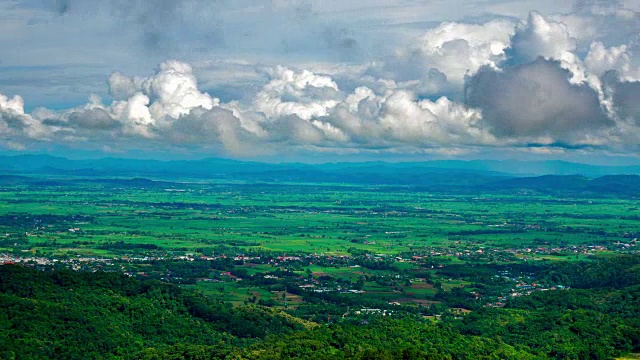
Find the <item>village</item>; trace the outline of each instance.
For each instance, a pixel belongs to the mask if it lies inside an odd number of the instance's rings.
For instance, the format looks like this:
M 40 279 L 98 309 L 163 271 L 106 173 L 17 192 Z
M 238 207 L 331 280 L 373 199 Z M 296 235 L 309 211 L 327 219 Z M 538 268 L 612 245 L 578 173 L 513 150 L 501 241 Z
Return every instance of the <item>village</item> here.
M 30 250 L 19 250 L 0 254 L 0 264 L 16 264 L 43 269 L 50 268 L 64 268 L 76 271 L 97 271 L 120 272 L 132 277 L 152 279 L 188 286 L 211 284 L 222 291 L 221 295 L 229 289 L 260 288 L 268 290 L 267 295 L 245 297 L 244 302 L 257 302 L 269 306 L 299 306 L 303 298 L 307 301 L 334 301 L 338 298 L 360 296 L 369 307 L 356 308 L 346 313 L 350 316 L 391 316 L 416 305 L 432 317 L 443 311 L 438 305 L 449 298 L 462 295 L 461 289 L 468 287 L 464 301 L 487 307 L 504 307 L 511 298 L 527 296 L 537 292 L 563 290 L 569 286 L 537 280 L 533 274 L 509 269 L 509 263 L 513 265 L 551 261 L 549 257 L 587 257 L 608 252 L 638 253 L 636 239 L 627 244 L 550 246 L 497 249 L 480 248 L 460 249 L 448 247 L 436 247 L 410 253 L 391 254 L 375 254 L 354 250 L 352 254 L 338 254 L 278 253 L 255 248 L 243 249 L 223 248 L 219 255 L 214 251 L 203 253 L 156 249 L 145 250 L 139 255 L 130 249 L 113 251 L 127 254 L 100 257 L 69 253 L 64 257 L 41 254 L 34 255 Z M 484 266 L 494 263 L 497 268 L 504 268 L 487 281 L 498 285 L 491 288 L 477 289 L 472 276 L 455 274 L 460 264 Z M 268 293 L 284 294 L 284 303 Z

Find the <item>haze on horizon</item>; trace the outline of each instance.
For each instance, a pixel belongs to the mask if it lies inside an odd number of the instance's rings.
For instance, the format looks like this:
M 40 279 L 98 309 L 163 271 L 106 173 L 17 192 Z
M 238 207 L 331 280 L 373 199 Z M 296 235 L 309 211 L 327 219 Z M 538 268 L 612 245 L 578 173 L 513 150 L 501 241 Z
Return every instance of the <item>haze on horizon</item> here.
M 11 0 L 0 3 L 0 41 L 6 46 L 0 57 L 0 152 L 119 156 L 221 157 L 324 161 L 361 159 L 414 160 L 437 158 L 559 158 L 570 160 L 625 158 L 632 162 L 640 155 L 640 0 L 515 1 L 509 0 L 434 1 L 400 0 L 351 1 L 321 0 L 156 1 L 130 0 Z

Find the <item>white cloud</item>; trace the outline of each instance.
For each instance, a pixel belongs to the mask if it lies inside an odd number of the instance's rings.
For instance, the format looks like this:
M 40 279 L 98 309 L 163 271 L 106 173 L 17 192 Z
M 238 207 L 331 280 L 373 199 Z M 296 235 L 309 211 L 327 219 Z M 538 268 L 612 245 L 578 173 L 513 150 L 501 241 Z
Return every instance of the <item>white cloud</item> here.
M 577 39 L 578 51 L 587 51 L 590 46 L 593 42 L 601 42 L 607 46 L 618 46 L 622 44 L 627 44 L 633 41 L 637 41 L 640 30 L 640 12 L 636 9 L 631 8 L 626 3 L 621 8 L 615 5 L 609 8 L 602 8 L 598 9 L 598 3 L 596 2 L 594 7 L 588 7 L 582 11 L 575 13 L 556 14 L 548 16 L 552 20 L 565 24 L 571 37 Z
M 630 67 L 629 63 L 630 61 L 626 45 L 622 45 L 617 47 L 606 48 L 601 42 L 593 42 L 590 47 L 589 52 L 585 60 L 585 65 L 589 71 L 599 77 L 603 75 L 608 71 L 613 70 L 623 73 L 627 73 Z
M 153 137 L 153 134 L 150 125 L 154 125 L 157 121 L 152 116 L 149 110 L 150 98 L 139 91 L 126 100 L 113 102 L 109 107 L 104 109 L 116 119 L 126 125 L 125 133 L 133 135 L 140 135 L 147 138 Z
M 634 66 L 631 60 L 632 56 L 627 45 L 614 46 L 607 48 L 600 42 L 595 42 L 591 44 L 588 54 L 585 59 L 585 65 L 588 71 L 596 76 L 601 77 L 608 71 L 616 71 L 621 78 L 628 81 L 640 80 L 640 67 Z
M 573 52 L 577 47 L 576 39 L 570 36 L 567 27 L 564 23 L 551 21 L 535 11 L 530 13 L 526 22 L 518 25 L 515 33 L 511 40 L 511 44 L 509 52 L 510 57 L 520 63 L 527 63 L 535 60 L 540 56 L 547 58 L 560 60 L 569 52 Z
M 449 81 L 455 84 L 462 84 L 465 75 L 472 75 L 482 66 L 489 65 L 494 66 L 504 59 L 504 51 L 508 44 L 509 38 L 513 31 L 513 23 L 506 21 L 492 21 L 484 24 L 445 23 L 426 33 L 418 39 L 417 49 L 427 66 L 434 68 L 443 73 Z
M 379 95 L 367 87 L 360 87 L 347 97 L 345 101 L 335 108 L 328 120 L 347 135 L 349 139 L 365 147 L 396 147 L 400 146 L 425 147 L 441 146 L 448 147 L 493 142 L 493 137 L 476 126 L 480 118 L 480 112 L 442 97 L 436 101 L 416 99 L 416 94 L 406 90 L 390 89 Z
M 497 20 L 482 24 L 444 23 L 428 31 L 413 41 L 405 48 L 400 49 L 392 56 L 379 63 L 374 63 L 369 72 L 375 76 L 392 79 L 396 81 L 408 83 L 415 82 L 415 88 L 422 93 L 436 93 L 453 89 L 460 90 L 464 82 L 465 76 L 473 75 L 479 68 L 486 65 L 495 66 L 506 58 L 504 52 L 509 43 L 509 39 L 514 30 L 514 23 L 504 20 Z
M 123 100 L 127 99 L 132 96 L 137 92 L 141 90 L 144 79 L 137 77 L 132 78 L 125 75 L 117 71 L 112 73 L 108 80 L 109 90 L 109 94 L 115 99 L 119 100 Z
M 149 139 L 155 137 L 154 131 L 175 121 L 188 114 L 195 108 L 202 108 L 208 111 L 219 104 L 219 99 L 212 97 L 208 94 L 200 91 L 191 66 L 187 63 L 171 60 L 160 64 L 156 74 L 148 78 L 128 77 L 120 73 L 113 73 L 109 79 L 109 90 L 114 98 L 119 99 L 107 106 L 95 102 L 89 104 L 85 107 L 88 112 L 99 108 L 124 125 L 123 133 L 129 135 L 139 135 Z
M 23 98 L 17 95 L 11 98 L 0 93 L 0 138 L 7 147 L 14 149 L 26 148 L 24 144 L 25 140 L 32 139 L 43 141 L 49 140 L 50 133 L 45 126 L 24 111 L 24 103 Z
M 16 95 L 12 99 L 4 95 L 0 94 L 0 111 L 5 112 L 12 112 L 16 114 L 24 114 L 24 102 L 22 97 Z
M 147 123 L 152 123 L 166 118 L 177 119 L 181 116 L 189 113 L 192 108 L 201 107 L 208 110 L 219 104 L 219 100 L 199 91 L 198 85 L 191 66 L 183 62 L 172 60 L 160 64 L 158 71 L 155 75 L 145 79 L 135 78 L 129 78 L 116 72 L 109 78 L 110 92 L 117 97 L 124 98 L 125 105 L 119 102 L 113 103 L 119 110 L 123 105 L 128 106 L 126 111 L 130 119 Z
M 327 115 L 330 110 L 337 105 L 340 94 L 337 84 L 328 76 L 317 75 L 309 71 L 305 70 L 298 72 L 279 66 L 271 71 L 271 80 L 256 94 L 253 105 L 256 110 L 264 114 L 268 118 L 276 118 L 291 115 L 295 115 L 305 120 Z

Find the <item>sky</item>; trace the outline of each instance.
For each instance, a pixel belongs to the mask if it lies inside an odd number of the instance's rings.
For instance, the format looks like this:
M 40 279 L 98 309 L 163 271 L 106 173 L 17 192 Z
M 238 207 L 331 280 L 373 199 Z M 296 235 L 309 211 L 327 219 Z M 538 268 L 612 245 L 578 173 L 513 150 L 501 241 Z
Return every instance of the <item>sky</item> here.
M 522 158 L 606 161 L 611 158 L 640 162 L 640 0 L 155 0 L 0 0 L 0 153 L 45 153 L 78 156 L 139 156 L 163 158 L 217 157 L 306 161 L 338 161 L 346 159 L 411 160 L 442 158 Z

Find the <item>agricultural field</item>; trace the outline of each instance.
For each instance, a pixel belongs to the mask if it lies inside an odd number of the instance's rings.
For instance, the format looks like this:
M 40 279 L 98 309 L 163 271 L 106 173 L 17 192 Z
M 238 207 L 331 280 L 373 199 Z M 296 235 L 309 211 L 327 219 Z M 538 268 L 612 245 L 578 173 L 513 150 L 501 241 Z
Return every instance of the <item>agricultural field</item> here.
M 116 255 L 106 250 L 109 243 L 122 242 L 128 246 L 145 244 L 164 251 L 202 253 L 222 246 L 283 252 L 298 252 L 347 256 L 353 249 L 394 256 L 404 252 L 419 253 L 437 247 L 460 250 L 532 248 L 542 246 L 575 246 L 596 245 L 611 248 L 613 244 L 631 242 L 639 232 L 640 201 L 633 198 L 602 197 L 598 198 L 562 197 L 535 194 L 525 195 L 428 193 L 405 187 L 365 186 L 325 184 L 265 184 L 181 183 L 127 180 L 95 182 L 69 179 L 48 185 L 3 186 L 0 193 L 0 230 L 6 234 L 5 238 L 21 237 L 15 246 L 3 240 L 3 249 L 21 248 L 46 254 Z
M 640 231 L 640 199 L 611 196 L 561 196 L 538 193 L 503 194 L 494 192 L 430 192 L 407 186 L 364 185 L 325 183 L 243 183 L 236 181 L 178 181 L 135 179 L 42 178 L 29 183 L 5 184 L 0 190 L 0 252 L 7 258 L 46 263 L 65 263 L 74 268 L 110 269 L 182 284 L 234 305 L 258 303 L 295 311 L 313 304 L 314 298 L 338 297 L 336 303 L 348 298 L 375 305 L 432 307 L 457 288 L 472 291 L 478 298 L 490 294 L 485 303 L 499 302 L 504 291 L 490 290 L 481 295 L 474 283 L 501 269 L 514 284 L 524 274 L 511 267 L 539 263 L 586 261 L 619 253 L 634 253 Z

